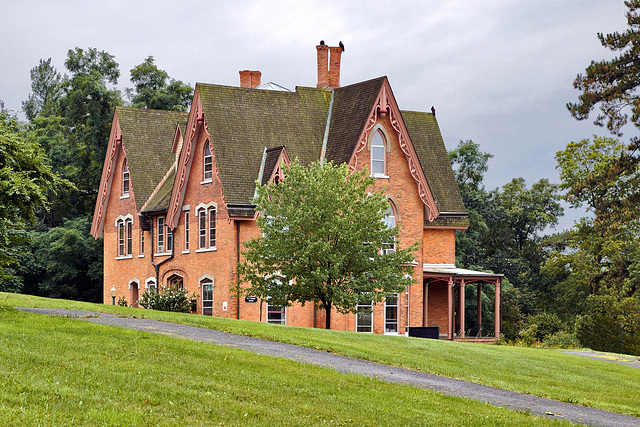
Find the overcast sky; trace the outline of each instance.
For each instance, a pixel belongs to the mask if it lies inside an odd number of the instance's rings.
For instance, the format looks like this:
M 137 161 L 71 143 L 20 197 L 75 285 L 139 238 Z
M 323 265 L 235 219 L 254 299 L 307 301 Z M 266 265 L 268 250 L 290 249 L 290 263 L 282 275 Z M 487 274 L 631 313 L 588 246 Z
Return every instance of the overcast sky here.
M 611 53 L 601 46 L 595 34 L 627 29 L 623 0 L 539 0 L 528 2 L 513 0 L 456 1 L 450 0 L 400 1 L 281 1 L 142 1 L 126 0 L 102 1 L 0 0 L 0 97 L 7 109 L 18 111 L 30 92 L 30 69 L 49 56 L 62 73 L 68 49 L 94 47 L 114 55 L 121 72 L 119 89 L 130 87 L 129 70 L 150 55 L 172 77 L 193 85 L 200 82 L 239 86 L 239 69 L 261 70 L 263 83 L 272 81 L 286 87 L 316 86 L 316 45 L 321 39 L 333 47 L 343 40 L 346 49 L 342 57 L 341 80 L 342 86 L 386 75 L 401 109 L 427 111 L 434 105 L 447 149 L 453 149 L 460 140 L 472 139 L 484 151 L 494 155 L 485 182 L 488 189 L 502 186 L 515 177 L 524 177 L 529 186 L 543 177 L 557 183 L 554 155 L 569 142 L 607 133 L 589 122 L 578 122 L 569 115 L 565 103 L 576 100 L 579 93 L 572 88 L 572 80 L 592 61 L 611 57 Z M 579 214 L 569 213 L 559 228 L 569 227 Z

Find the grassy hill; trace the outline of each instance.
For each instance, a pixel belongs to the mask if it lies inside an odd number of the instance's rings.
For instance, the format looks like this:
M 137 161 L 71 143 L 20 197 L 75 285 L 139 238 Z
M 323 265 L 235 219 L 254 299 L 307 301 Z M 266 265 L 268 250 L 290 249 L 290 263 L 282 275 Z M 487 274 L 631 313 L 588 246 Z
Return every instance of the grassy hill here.
M 543 350 L 437 341 L 288 327 L 180 314 L 166 313 L 0 293 L 0 425 L 185 425 L 231 425 L 314 425 L 326 423 L 341 425 L 488 425 L 535 425 L 552 423 L 525 414 L 464 399 L 445 396 L 426 390 L 397 385 L 234 349 L 158 335 L 75 321 L 71 319 L 29 314 L 13 310 L 14 306 L 70 308 L 108 311 L 206 327 L 293 343 L 499 387 L 633 415 L 640 415 L 640 369 Z

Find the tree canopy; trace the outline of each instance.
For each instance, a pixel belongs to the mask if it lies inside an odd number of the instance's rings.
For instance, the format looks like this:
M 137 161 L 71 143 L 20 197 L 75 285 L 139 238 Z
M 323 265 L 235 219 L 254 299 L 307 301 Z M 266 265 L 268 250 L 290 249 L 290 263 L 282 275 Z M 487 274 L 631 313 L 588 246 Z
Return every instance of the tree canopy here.
M 149 56 L 140 64 L 130 70 L 131 81 L 135 86 L 135 92 L 130 89 L 126 90 L 129 96 L 133 107 L 162 110 L 185 111 L 189 108 L 193 94 L 193 89 L 181 81 L 170 78 L 167 72 L 158 68 L 153 57 Z
M 368 172 L 351 172 L 346 164 L 335 166 L 331 163 L 315 162 L 304 168 L 296 159 L 290 166 L 284 166 L 285 180 L 258 187 L 255 203 L 260 214 L 257 220 L 263 235 L 245 243 L 244 260 L 238 267 L 240 280 L 251 284 L 244 292 L 270 301 L 274 305 L 289 305 L 294 302 L 320 304 L 326 313 L 326 328 L 330 328 L 332 307 L 343 313 L 355 311 L 358 303 L 368 304 L 380 302 L 383 298 L 403 291 L 412 281 L 411 274 L 416 246 L 404 247 L 397 239 L 399 228 L 390 226 L 384 220 L 391 205 L 382 191 L 370 191 L 376 180 L 368 176 Z M 395 251 L 382 251 L 395 245 Z

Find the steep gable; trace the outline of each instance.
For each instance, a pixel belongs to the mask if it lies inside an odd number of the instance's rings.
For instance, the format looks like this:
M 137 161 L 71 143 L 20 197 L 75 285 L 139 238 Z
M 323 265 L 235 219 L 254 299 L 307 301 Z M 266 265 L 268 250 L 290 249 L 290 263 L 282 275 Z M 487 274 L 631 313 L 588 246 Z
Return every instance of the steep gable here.
M 443 140 L 435 116 L 430 113 L 407 111 L 401 111 L 402 116 L 424 173 L 439 210 L 442 213 L 462 213 L 466 212 L 453 172 Z
M 177 126 L 186 126 L 188 113 L 130 108 L 124 107 L 117 107 L 122 131 L 123 145 L 126 149 L 130 172 L 132 185 L 135 191 L 137 208 L 139 211 L 147 201 L 174 162 L 175 156 L 171 150 L 175 135 Z

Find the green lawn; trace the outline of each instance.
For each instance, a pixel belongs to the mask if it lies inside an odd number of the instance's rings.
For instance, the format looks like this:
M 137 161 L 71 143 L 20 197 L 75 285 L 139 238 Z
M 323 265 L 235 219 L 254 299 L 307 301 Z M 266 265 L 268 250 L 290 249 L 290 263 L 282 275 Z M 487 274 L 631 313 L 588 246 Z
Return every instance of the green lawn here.
M 157 312 L 145 310 L 39 298 L 30 296 L 0 293 L 0 304 L 11 306 L 73 308 L 108 311 L 210 328 L 254 336 L 331 351 L 341 354 L 471 381 L 501 388 L 623 413 L 636 416 L 640 416 L 640 403 L 637 398 L 640 393 L 640 369 L 624 366 L 606 361 L 586 358 L 548 350 L 503 346 L 495 346 L 409 338 L 279 326 L 193 315 Z M 333 372 L 331 378 L 339 376 Z
M 155 334 L 99 325 L 67 318 L 24 313 L 0 304 L 0 426 L 123 425 L 318 425 L 323 424 L 350 425 L 552 425 L 556 422 L 466 399 L 446 396 L 427 390 L 393 384 L 356 375 L 340 374 L 333 370 L 272 357 L 258 355 L 251 352 Z

